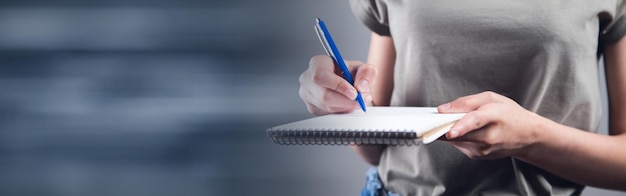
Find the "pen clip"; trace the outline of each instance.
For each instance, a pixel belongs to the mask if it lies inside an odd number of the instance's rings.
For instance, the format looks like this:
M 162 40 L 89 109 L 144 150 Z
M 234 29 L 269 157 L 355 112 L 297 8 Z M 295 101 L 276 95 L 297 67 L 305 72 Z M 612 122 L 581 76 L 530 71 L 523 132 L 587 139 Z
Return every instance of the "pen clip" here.
M 314 27 L 316 31 L 315 31 L 318 37 L 318 38 L 322 45 L 327 55 L 332 57 L 334 58 L 330 50 L 329 44 L 327 40 L 327 39 L 322 31 L 321 27 L 319 25 L 319 18 L 316 19 L 317 22 L 315 26 Z

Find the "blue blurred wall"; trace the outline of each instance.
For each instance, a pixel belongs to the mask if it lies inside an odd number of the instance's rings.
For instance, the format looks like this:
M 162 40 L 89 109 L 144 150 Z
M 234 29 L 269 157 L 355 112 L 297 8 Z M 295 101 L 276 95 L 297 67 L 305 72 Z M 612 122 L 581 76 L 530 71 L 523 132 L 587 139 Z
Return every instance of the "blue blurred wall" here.
M 356 195 L 363 184 L 366 165 L 346 147 L 320 146 L 281 146 L 272 144 L 265 134 L 265 129 L 278 124 L 310 117 L 297 95 L 298 88 L 297 77 L 306 67 L 310 56 L 323 53 L 313 30 L 314 18 L 321 17 L 326 20 L 347 59 L 365 60 L 369 33 L 353 16 L 346 1 L 235 0 L 231 1 L 167 0 L 22 0 L 0 2 L 0 175 L 0 195 L 319 195 Z
M 310 56 L 323 53 L 313 29 L 314 17 L 326 18 L 346 49 L 347 56 L 364 59 L 368 33 L 349 12 L 347 2 L 324 1 L 296 2 L 281 0 L 263 1 L 129 0 L 0 1 L 0 121 L 0 195 L 354 195 L 358 193 L 366 166 L 346 147 L 279 146 L 272 143 L 265 134 L 265 129 L 278 124 L 310 117 L 297 95 L 297 77 L 306 67 Z M 355 27 L 355 32 L 344 31 Z

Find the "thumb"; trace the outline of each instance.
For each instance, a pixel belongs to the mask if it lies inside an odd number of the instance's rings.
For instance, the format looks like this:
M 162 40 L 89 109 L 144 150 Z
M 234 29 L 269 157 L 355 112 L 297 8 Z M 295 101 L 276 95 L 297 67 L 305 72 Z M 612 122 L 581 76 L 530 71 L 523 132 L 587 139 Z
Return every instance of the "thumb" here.
M 484 93 L 475 94 L 458 98 L 451 102 L 443 104 L 437 107 L 438 108 L 438 112 L 443 113 L 461 113 L 470 112 L 476 110 L 480 107 L 484 105 L 489 103 L 500 102 L 501 96 L 495 93 L 491 92 L 482 92 Z

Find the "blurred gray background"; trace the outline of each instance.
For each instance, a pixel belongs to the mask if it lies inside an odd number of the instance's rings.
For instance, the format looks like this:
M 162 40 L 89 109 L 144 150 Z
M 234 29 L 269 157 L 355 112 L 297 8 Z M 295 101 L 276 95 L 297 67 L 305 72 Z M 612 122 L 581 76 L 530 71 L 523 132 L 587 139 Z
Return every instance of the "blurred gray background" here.
M 310 117 L 297 95 L 299 73 L 306 69 L 310 56 L 324 53 L 313 30 L 315 17 L 324 18 L 345 58 L 365 61 L 369 32 L 352 14 L 347 1 L 238 0 L 234 1 L 161 0 L 21 0 L 19 1 L 0 1 L 0 195 L 319 195 L 357 195 L 364 183 L 364 173 L 368 166 L 346 147 L 328 146 L 282 146 L 273 144 L 265 134 L 265 128 Z M 606 191 L 591 188 L 584 192 L 588 195 L 626 195 L 621 192 Z

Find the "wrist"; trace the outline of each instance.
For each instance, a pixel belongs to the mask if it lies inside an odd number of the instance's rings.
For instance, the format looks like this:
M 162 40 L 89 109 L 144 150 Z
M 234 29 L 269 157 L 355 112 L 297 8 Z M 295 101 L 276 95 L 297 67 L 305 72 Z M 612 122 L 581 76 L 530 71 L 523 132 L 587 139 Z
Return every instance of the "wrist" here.
M 540 119 L 535 121 L 530 127 L 529 132 L 529 141 L 526 146 L 523 147 L 514 157 L 525 161 L 533 159 L 533 157 L 539 154 L 545 147 L 548 142 L 553 141 L 552 136 L 553 132 L 558 124 L 554 122 L 549 119 L 542 117 L 534 113 L 531 113 Z

